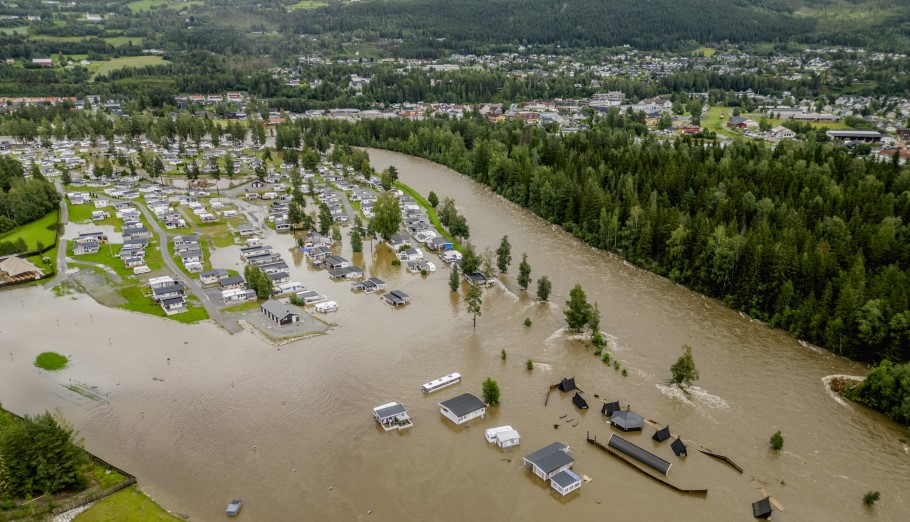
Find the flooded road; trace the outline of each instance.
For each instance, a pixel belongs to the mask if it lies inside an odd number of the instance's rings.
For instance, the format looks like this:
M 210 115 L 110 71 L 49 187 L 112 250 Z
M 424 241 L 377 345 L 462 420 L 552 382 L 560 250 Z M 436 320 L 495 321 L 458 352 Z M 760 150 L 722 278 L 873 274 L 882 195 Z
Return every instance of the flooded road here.
M 461 299 L 449 291 L 447 268 L 423 277 L 391 265 L 392 253 L 376 243 L 353 257 L 346 237 L 342 255 L 414 298 L 408 307 L 394 311 L 373 295 L 351 294 L 348 283 L 330 281 L 324 272 L 311 272 L 299 255 L 286 255 L 294 279 L 340 303 L 341 310 L 327 319 L 339 324 L 330 334 L 275 348 L 244 332 L 232 336 L 210 324 L 191 326 L 102 307 L 86 296 L 55 297 L 51 291 L 34 288 L 0 293 L 0 402 L 19 414 L 58 408 L 77 427 L 89 450 L 138 476 L 141 487 L 170 510 L 190 514 L 192 520 L 221 520 L 228 500 L 243 498 L 242 520 L 543 520 L 556 518 L 582 520 L 629 515 L 667 520 L 752 520 L 750 504 L 762 497 L 752 479 L 764 486 L 787 508 L 775 520 L 902 520 L 910 513 L 910 461 L 904 441 L 908 431 L 874 412 L 831 399 L 820 380 L 830 374 L 864 374 L 863 366 L 813 348 L 710 300 L 590 248 L 450 170 L 396 153 L 370 150 L 373 166 L 380 170 L 394 163 L 402 180 L 421 193 L 452 197 L 469 222 L 475 246 L 495 248 L 505 233 L 512 243 L 513 265 L 502 284 L 487 290 L 475 331 Z M 707 498 L 683 496 L 652 481 L 584 441 L 587 431 L 605 443 L 610 433 L 594 396 L 621 402 L 688 439 L 727 456 L 745 469 L 742 474 L 693 450 L 685 460 L 650 442 L 651 428 L 627 437 L 672 462 L 669 480 L 684 487 L 709 489 Z M 611 352 L 629 372 L 626 378 L 592 354 L 593 348 L 563 330 L 562 305 L 576 282 L 600 306 Z M 521 468 L 521 457 L 558 439 L 572 447 L 576 471 L 593 479 L 577 493 L 561 500 L 546 484 Z M 489 376 L 499 381 L 503 404 L 469 428 L 456 428 L 440 416 L 436 403 L 468 390 L 480 396 L 482 381 Z M 683 344 L 691 344 L 701 379 L 687 396 L 664 384 Z M 553 281 L 552 304 L 539 303 L 518 291 L 514 279 L 522 252 L 527 252 L 534 280 L 545 274 Z M 416 425 L 406 432 L 383 433 L 372 419 L 371 408 L 394 400 L 407 406 Z M 510 452 L 486 444 L 483 429 L 509 423 L 522 434 L 521 445 Z M 574 375 L 592 408 L 581 413 L 570 404 L 571 395 L 553 392 L 544 407 L 547 386 Z M 71 366 L 52 376 L 32 366 L 35 355 L 48 349 L 71 355 Z M 425 397 L 419 384 L 455 371 L 465 376 L 462 383 Z M 70 381 L 95 387 L 102 400 L 93 400 L 65 389 Z M 293 247 L 293 238 L 267 233 L 266 241 L 284 254 Z M 239 268 L 235 249 L 212 255 L 222 268 Z M 767 439 L 779 429 L 785 438 L 784 453 L 771 452 Z M 883 498 L 873 510 L 862 506 L 863 493 L 879 489 Z M 524 368 L 529 357 L 537 363 L 532 373 Z

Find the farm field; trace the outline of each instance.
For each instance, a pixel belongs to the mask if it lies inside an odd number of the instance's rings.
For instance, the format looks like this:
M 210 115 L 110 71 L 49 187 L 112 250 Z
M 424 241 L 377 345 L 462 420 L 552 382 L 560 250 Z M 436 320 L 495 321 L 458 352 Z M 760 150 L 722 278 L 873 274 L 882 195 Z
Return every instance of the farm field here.
M 104 62 L 98 70 L 96 74 L 104 74 L 127 67 L 143 67 L 151 65 L 161 65 L 171 63 L 159 56 L 135 56 L 127 57 L 117 58 Z

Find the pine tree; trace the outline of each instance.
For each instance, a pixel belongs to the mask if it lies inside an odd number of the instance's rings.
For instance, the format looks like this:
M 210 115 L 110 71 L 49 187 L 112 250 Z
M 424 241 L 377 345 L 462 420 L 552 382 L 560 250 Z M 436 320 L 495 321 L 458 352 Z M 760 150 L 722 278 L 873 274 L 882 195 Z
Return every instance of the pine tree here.
M 527 261 L 527 254 L 523 252 L 522 256 L 522 260 L 519 266 L 519 274 L 517 280 L 520 288 L 524 291 L 526 291 L 531 282 L 531 268 Z
M 451 266 L 451 271 L 449 279 L 449 284 L 450 288 L 453 292 L 457 291 L 460 285 L 459 268 L 458 264 L 453 263 Z
M 501 273 L 506 273 L 511 262 L 511 246 L 508 240 L 508 236 L 506 235 L 502 237 L 500 246 L 496 251 L 496 258 L 497 266 Z
M 352 252 L 357 253 L 362 252 L 363 248 L 362 239 L 358 230 L 351 231 L 351 242 Z
M 473 283 L 466 297 L 466 305 L 468 313 L 472 314 L 473 318 L 473 325 L 476 330 L 476 317 L 481 315 L 482 297 L 482 289 L 475 283 Z

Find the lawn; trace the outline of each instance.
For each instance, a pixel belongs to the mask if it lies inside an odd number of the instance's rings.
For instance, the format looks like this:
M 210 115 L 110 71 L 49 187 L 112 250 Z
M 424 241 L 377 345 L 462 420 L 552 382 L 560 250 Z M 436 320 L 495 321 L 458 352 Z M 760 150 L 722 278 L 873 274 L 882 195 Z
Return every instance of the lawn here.
M 68 204 L 68 217 L 70 222 L 75 223 L 83 223 L 92 222 L 97 225 L 107 225 L 112 226 L 119 231 L 123 221 L 115 216 L 115 211 L 112 207 L 100 208 L 95 208 L 93 204 L 83 205 L 76 205 Z M 102 220 L 93 222 L 91 218 L 92 211 L 100 210 L 108 212 L 112 216 Z
M 22 238 L 26 243 L 29 250 L 37 249 L 40 242 L 42 246 L 49 246 L 55 243 L 58 214 L 58 210 L 54 210 L 43 217 L 39 219 L 16 228 L 0 235 L 0 242 L 15 242 Z
M 733 108 L 720 106 L 716 106 L 710 108 L 707 114 L 701 120 L 702 127 L 708 130 L 716 133 L 720 136 L 731 138 L 735 138 L 736 134 L 726 129 L 724 125 L 729 119 Z
M 141 37 L 116 36 L 118 37 L 108 37 L 102 38 L 105 42 L 115 47 L 119 47 L 127 44 L 131 42 L 134 46 L 141 47 L 145 38 Z
M 169 514 L 146 495 L 140 491 L 134 485 L 120 491 L 99 501 L 88 510 L 76 516 L 75 521 L 82 522 L 141 522 L 178 521 L 179 519 Z
M 254 300 L 243 303 L 231 306 L 221 309 L 222 312 L 240 312 L 250 310 L 258 309 L 261 303 L 257 300 Z
M 108 266 L 122 278 L 126 280 L 134 276 L 133 270 L 126 268 L 122 260 L 114 256 L 118 253 L 122 246 L 109 244 L 105 245 L 100 245 L 100 249 L 98 253 L 76 256 L 72 255 L 73 241 L 67 241 L 67 255 L 76 263 L 82 262 L 87 263 L 93 263 Z
M 807 122 L 814 128 L 830 130 L 846 130 L 852 128 L 842 121 L 840 122 L 818 122 L 820 123 Z M 780 126 L 785 120 L 770 118 L 766 118 L 766 121 L 773 127 Z M 760 114 L 748 114 L 744 117 L 748 117 L 758 122 L 764 116 Z
M 461 245 L 456 242 L 454 238 L 450 235 L 440 223 L 435 210 L 424 197 L 408 186 L 402 183 L 396 181 L 395 186 L 414 198 L 418 204 L 424 207 L 431 222 L 444 237 L 452 242 L 456 250 L 461 250 Z
M 691 54 L 696 55 L 700 54 L 707 58 L 712 57 L 716 52 L 716 48 L 703 47 L 696 50 Z
M 56 371 L 64 368 L 68 362 L 67 357 L 53 352 L 43 352 L 37 356 L 34 365 L 48 371 Z
M 310 0 L 301 0 L 295 4 L 287 6 L 287 8 L 292 10 L 301 9 L 311 9 L 321 7 L 328 5 L 326 2 Z
M 131 57 L 125 57 L 117 58 L 104 62 L 98 70 L 96 74 L 104 74 L 127 67 L 141 67 L 157 65 L 163 65 L 171 63 L 159 56 L 133 56 Z
M 206 311 L 201 305 L 196 298 L 191 296 L 187 298 L 188 311 L 180 314 L 168 316 L 158 303 L 144 293 L 144 287 L 136 286 L 121 287 L 116 291 L 129 302 L 118 307 L 119 308 L 165 318 L 188 324 L 208 319 L 209 317 Z
M 157 6 L 169 6 L 179 10 L 180 8 L 193 5 L 202 5 L 205 3 L 200 0 L 196 0 L 185 2 L 176 2 L 172 0 L 135 0 L 127 4 L 127 7 L 133 12 L 146 12 Z

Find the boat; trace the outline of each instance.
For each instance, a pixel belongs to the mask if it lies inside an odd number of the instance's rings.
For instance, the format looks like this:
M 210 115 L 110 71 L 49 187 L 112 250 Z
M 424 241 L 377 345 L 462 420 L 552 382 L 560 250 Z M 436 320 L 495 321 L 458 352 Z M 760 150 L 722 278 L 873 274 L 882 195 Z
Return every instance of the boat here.
M 456 372 L 445 376 L 426 383 L 422 385 L 422 391 L 425 393 L 430 393 L 460 382 L 462 378 L 460 374 Z
M 232 500 L 228 505 L 226 511 L 226 516 L 236 516 L 240 511 L 242 507 L 242 500 Z
M 374 417 L 385 431 L 390 431 L 396 429 L 400 430 L 409 428 L 413 426 L 413 422 L 408 413 L 404 405 L 395 402 L 391 402 L 375 407 L 373 410 Z
M 487 441 L 492 444 L 497 442 L 496 434 L 503 432 L 511 431 L 514 429 L 510 426 L 506 425 L 507 426 L 501 426 L 485 430 L 485 437 Z

